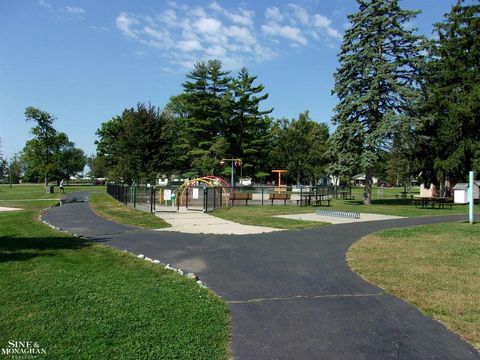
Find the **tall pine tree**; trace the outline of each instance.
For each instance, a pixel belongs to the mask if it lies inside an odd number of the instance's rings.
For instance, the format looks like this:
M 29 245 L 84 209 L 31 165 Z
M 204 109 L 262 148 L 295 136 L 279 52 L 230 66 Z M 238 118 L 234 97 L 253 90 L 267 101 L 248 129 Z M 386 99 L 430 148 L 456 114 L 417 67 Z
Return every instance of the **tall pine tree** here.
M 197 175 L 203 175 L 212 174 L 219 161 L 225 154 L 228 147 L 224 138 L 224 134 L 231 109 L 232 99 L 230 91 L 231 79 L 228 72 L 222 70 L 222 63 L 218 60 L 210 60 L 206 62 L 199 62 L 187 76 L 188 80 L 183 84 L 186 109 L 185 110 L 188 114 L 187 123 L 190 148 L 188 154 L 192 168 Z
M 431 58 L 426 67 L 426 86 L 425 97 L 421 107 L 424 117 L 424 122 L 419 132 L 426 141 L 419 150 L 419 158 L 423 160 L 423 177 L 428 181 L 440 184 L 440 189 L 443 194 L 444 180 L 465 180 L 469 170 L 480 171 L 480 5 L 463 5 L 463 1 L 459 1 L 446 16 L 445 22 L 436 24 L 435 28 L 438 38 L 433 44 L 430 51 Z
M 267 155 L 268 147 L 270 120 L 266 115 L 272 112 L 274 109 L 260 110 L 260 103 L 268 98 L 268 93 L 262 94 L 264 87 L 263 85 L 253 85 L 257 77 L 251 76 L 246 68 L 242 68 L 233 82 L 232 86 L 234 98 L 228 131 L 225 135 L 230 147 L 230 157 L 241 158 L 243 162 L 244 175 L 254 176 L 258 172 L 263 170 L 265 156 Z
M 335 74 L 335 86 L 332 92 L 340 98 L 332 121 L 337 127 L 331 141 L 331 153 L 336 161 L 330 170 L 337 175 L 351 175 L 350 170 L 359 164 L 367 176 L 363 198 L 366 205 L 371 203 L 372 178 L 381 150 L 388 146 L 391 137 L 397 127 L 399 115 L 410 113 L 412 106 L 412 99 L 418 85 L 421 60 L 420 50 L 424 47 L 422 39 L 414 33 L 414 29 L 407 29 L 405 25 L 416 16 L 419 12 L 400 9 L 397 0 L 357 0 L 359 7 L 358 13 L 349 15 L 351 26 L 345 33 L 340 53 L 338 57 L 340 65 Z

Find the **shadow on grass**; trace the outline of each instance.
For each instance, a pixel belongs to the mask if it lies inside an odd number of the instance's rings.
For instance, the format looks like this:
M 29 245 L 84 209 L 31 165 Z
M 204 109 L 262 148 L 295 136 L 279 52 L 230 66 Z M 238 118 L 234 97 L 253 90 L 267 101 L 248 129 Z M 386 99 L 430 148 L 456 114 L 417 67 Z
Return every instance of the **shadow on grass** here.
M 372 205 L 387 205 L 392 206 L 396 205 L 399 206 L 412 205 L 412 200 L 410 199 L 372 199 Z M 354 206 L 358 206 L 363 205 L 363 201 L 361 200 L 345 200 L 345 204 Z
M 57 250 L 75 250 L 90 246 L 92 245 L 92 242 L 85 239 L 66 237 L 27 237 L 15 236 L 14 233 L 0 237 L 0 262 L 15 261 L 22 261 L 29 260 L 36 257 L 43 256 L 55 256 Z

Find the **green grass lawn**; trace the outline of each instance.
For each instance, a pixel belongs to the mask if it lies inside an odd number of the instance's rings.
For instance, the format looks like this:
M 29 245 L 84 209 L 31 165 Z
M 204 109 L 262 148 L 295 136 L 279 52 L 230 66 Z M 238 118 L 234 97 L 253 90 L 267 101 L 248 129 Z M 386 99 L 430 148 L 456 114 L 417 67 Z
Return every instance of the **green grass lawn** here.
M 351 247 L 347 256 L 351 268 L 372 283 L 385 289 L 389 292 L 419 307 L 423 313 L 441 322 L 480 349 L 480 224 L 473 225 L 465 223 L 451 223 L 387 230 L 370 235 L 362 239 Z
M 0 212 L 0 347 L 5 347 L 9 340 L 28 340 L 36 342 L 48 352 L 41 359 L 229 359 L 230 321 L 228 308 L 221 298 L 210 291 L 199 287 L 195 282 L 157 265 L 140 260 L 133 256 L 112 248 L 87 242 L 56 231 L 38 221 L 38 210 L 56 201 L 15 201 L 15 193 L 0 186 L 0 200 L 9 199 L 0 206 L 22 207 L 24 211 Z M 22 190 L 31 196 L 20 196 L 24 199 L 38 198 L 43 187 L 22 186 Z
M 318 209 L 324 209 L 353 212 L 368 213 L 408 217 L 427 216 L 456 215 L 464 214 L 466 219 L 468 215 L 468 206 L 456 204 L 452 208 L 438 209 L 423 209 L 419 206 L 414 206 L 411 199 L 405 199 L 395 198 L 395 195 L 399 195 L 403 188 L 385 188 L 381 197 L 377 195 L 377 188 L 372 191 L 372 205 L 363 205 L 362 196 L 363 189 L 359 188 L 354 188 L 351 193 L 355 196 L 355 200 L 350 200 L 332 199 L 330 207 L 312 207 L 314 206 L 301 207 L 294 205 L 289 205 L 285 206 L 278 204 L 271 206 L 268 200 L 265 206 L 255 205 L 244 206 L 240 205 L 235 205 L 234 207 L 215 210 L 210 214 L 229 220 L 250 225 L 267 226 L 285 229 L 299 229 L 323 225 L 326 223 L 277 218 L 273 216 L 278 215 L 308 213 L 313 213 Z M 475 213 L 480 213 L 480 205 L 475 205 Z M 268 198 L 268 194 L 265 194 L 265 198 Z
M 170 225 L 160 218 L 153 214 L 126 207 L 106 193 L 92 193 L 89 197 L 89 203 L 91 208 L 99 215 L 105 218 L 119 223 L 151 229 L 156 229 L 170 227 Z

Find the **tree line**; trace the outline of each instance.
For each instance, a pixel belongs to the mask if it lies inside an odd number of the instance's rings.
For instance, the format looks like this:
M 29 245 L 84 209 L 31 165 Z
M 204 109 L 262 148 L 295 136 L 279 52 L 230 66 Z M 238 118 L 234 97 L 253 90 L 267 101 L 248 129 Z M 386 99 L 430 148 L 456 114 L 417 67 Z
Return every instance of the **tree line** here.
M 307 112 L 300 114 L 297 120 L 276 120 L 269 116 L 273 109 L 262 109 L 262 102 L 268 98 L 263 85 L 256 83 L 257 77 L 250 74 L 246 68 L 242 68 L 235 77 L 223 69 L 219 59 L 197 63 L 192 71 L 187 74 L 182 93 L 171 97 L 164 109 L 148 104 L 138 104 L 136 108 L 125 109 L 122 114 L 104 122 L 97 131 L 98 136 L 96 162 L 109 178 L 127 182 L 153 180 L 160 176 L 187 178 L 209 175 L 226 175 L 230 173 L 229 161 L 222 165 L 223 158 L 238 158 L 242 160 L 242 174 L 257 180 L 265 179 L 273 168 L 289 169 L 291 178 L 301 182 L 313 182 L 325 175 L 326 161 L 325 149 L 329 135 L 328 126 L 312 120 Z

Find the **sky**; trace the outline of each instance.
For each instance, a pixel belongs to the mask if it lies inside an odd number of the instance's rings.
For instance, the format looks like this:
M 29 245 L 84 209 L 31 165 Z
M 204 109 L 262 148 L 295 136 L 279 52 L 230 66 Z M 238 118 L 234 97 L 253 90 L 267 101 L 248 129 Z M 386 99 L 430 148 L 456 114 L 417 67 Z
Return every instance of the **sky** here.
M 359 10 L 355 0 L 251 1 L 208 1 L 44 0 L 0 0 L 0 125 L 1 151 L 7 158 L 20 151 L 31 136 L 29 131 L 33 124 L 25 121 L 24 113 L 26 106 L 35 106 L 56 116 L 54 127 L 66 133 L 73 142 L 88 154 L 95 154 L 95 133 L 101 124 L 140 102 L 164 107 L 171 96 L 181 93 L 182 84 L 195 62 L 214 58 L 222 61 L 224 68 L 235 75 L 243 65 L 257 78 L 257 84 L 263 84 L 270 97 L 263 104 L 263 109 L 274 108 L 272 117 L 292 119 L 307 109 L 315 121 L 329 123 L 337 100 L 331 93 L 334 84 L 333 74 L 338 65 L 337 58 L 344 32 L 348 25 L 347 15 Z M 404 0 L 399 2 L 404 9 L 422 10 L 421 14 L 407 26 L 428 37 L 432 36 L 432 24 L 441 21 L 456 0 Z

